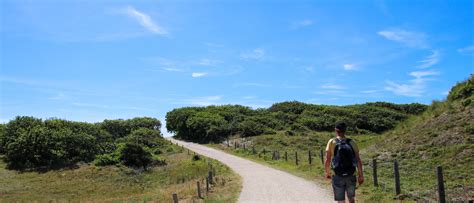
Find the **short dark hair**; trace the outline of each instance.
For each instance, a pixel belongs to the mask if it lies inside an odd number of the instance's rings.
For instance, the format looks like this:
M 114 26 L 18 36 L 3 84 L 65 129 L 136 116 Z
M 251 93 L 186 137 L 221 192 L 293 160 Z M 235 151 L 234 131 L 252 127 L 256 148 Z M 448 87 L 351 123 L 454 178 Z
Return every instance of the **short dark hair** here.
M 338 121 L 337 123 L 336 121 L 335 128 L 338 130 L 344 132 L 346 131 L 347 127 L 346 123 L 343 121 Z

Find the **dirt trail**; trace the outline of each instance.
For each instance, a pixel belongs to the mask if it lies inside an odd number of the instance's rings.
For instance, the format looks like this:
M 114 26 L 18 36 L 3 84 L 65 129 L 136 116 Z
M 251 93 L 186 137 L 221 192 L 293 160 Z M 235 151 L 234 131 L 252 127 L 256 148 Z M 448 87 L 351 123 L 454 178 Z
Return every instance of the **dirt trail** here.
M 315 183 L 279 170 L 268 167 L 218 150 L 197 144 L 170 139 L 170 140 L 191 150 L 208 157 L 218 160 L 231 168 L 243 178 L 243 187 L 238 202 L 310 202 L 334 202 L 330 191 Z

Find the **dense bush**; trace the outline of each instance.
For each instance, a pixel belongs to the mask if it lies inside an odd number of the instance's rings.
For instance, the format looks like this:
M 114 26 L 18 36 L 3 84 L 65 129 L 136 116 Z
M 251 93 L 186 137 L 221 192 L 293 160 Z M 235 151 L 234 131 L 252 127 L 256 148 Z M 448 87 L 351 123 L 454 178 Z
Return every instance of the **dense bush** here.
M 472 75 L 465 81 L 459 83 L 454 86 L 450 91 L 448 96 L 448 100 L 450 101 L 461 100 L 465 99 L 472 98 L 474 93 L 474 74 L 470 74 Z M 470 99 L 469 102 L 470 103 L 471 103 Z
M 0 154 L 4 154 L 5 153 L 4 146 L 5 148 L 4 143 L 4 136 L 5 126 L 4 124 L 0 124 Z
M 411 115 L 419 114 L 426 110 L 427 106 L 415 103 L 411 104 L 396 104 L 384 102 L 379 102 L 345 106 L 333 106 L 308 104 L 295 101 L 272 104 L 270 108 L 253 110 L 249 108 L 238 105 L 211 106 L 205 107 L 188 107 L 175 109 L 167 113 L 166 117 L 167 121 L 166 126 L 169 131 L 174 133 L 177 138 L 198 142 L 221 141 L 227 136 L 237 134 L 243 137 L 274 133 L 283 130 L 302 133 L 307 130 L 320 131 L 330 131 L 334 130 L 334 122 L 341 120 L 345 120 L 349 125 L 349 129 L 358 132 L 368 132 L 379 133 L 391 129 L 399 122 L 407 118 Z
M 149 151 L 154 152 L 160 152 L 160 147 L 167 151 L 166 143 L 162 137 L 159 128 L 161 124 L 157 119 L 151 118 L 137 118 L 126 120 L 107 120 L 102 123 L 98 123 L 94 124 L 82 122 L 76 122 L 59 119 L 53 119 L 43 120 L 32 117 L 17 117 L 5 125 L 0 125 L 0 152 L 5 152 L 5 159 L 9 168 L 16 169 L 48 169 L 59 168 L 80 162 L 90 162 L 96 159 L 95 163 L 99 165 L 106 165 L 124 163 L 127 155 L 122 154 L 123 146 L 129 144 L 139 146 L 148 153 L 140 152 L 139 149 L 132 149 L 131 153 L 141 153 L 146 157 L 140 159 L 141 167 L 145 167 L 149 165 L 146 161 Z

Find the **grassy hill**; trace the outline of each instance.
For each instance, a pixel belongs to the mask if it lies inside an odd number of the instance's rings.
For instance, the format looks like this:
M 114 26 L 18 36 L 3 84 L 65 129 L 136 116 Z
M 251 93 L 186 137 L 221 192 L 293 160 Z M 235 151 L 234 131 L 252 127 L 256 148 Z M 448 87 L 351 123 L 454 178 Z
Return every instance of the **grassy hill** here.
M 358 193 L 367 201 L 390 201 L 394 199 L 437 201 L 435 166 L 443 166 L 447 199 L 451 201 L 460 201 L 468 199 L 474 199 L 474 109 L 474 80 L 472 75 L 469 79 L 453 87 L 445 101 L 435 101 L 422 114 L 408 116 L 406 120 L 401 121 L 393 130 L 389 130 L 381 134 L 370 132 L 361 133 L 356 131 L 349 132 L 349 136 L 357 142 L 360 148 L 365 170 L 366 184 L 359 187 Z M 333 132 L 308 131 L 304 133 L 290 134 L 283 129 L 275 133 L 243 138 L 234 135 L 229 148 L 226 144 L 209 144 L 215 147 L 274 167 L 279 168 L 309 179 L 318 179 L 322 183 L 329 184 L 323 177 L 323 166 L 320 159 L 319 153 L 325 146 L 328 139 L 335 136 Z M 402 194 L 397 197 L 394 193 L 394 186 L 393 163 L 394 159 L 398 161 L 400 170 Z M 376 159 L 378 163 L 379 188 L 373 186 L 371 159 Z M 281 160 L 272 160 L 272 151 L 279 151 Z M 314 159 L 309 165 L 308 156 L 310 150 Z M 299 156 L 299 165 L 295 163 L 295 151 Z M 288 155 L 288 162 L 283 158 L 286 151 Z M 239 147 L 235 150 L 235 141 Z M 241 145 L 246 145 L 245 151 Z M 254 147 L 257 153 L 252 152 Z
M 415 197 L 419 196 L 431 199 L 435 198 L 433 190 L 436 186 L 434 170 L 436 166 L 443 166 L 446 183 L 448 199 L 454 200 L 474 199 L 474 86 L 474 75 L 469 79 L 453 87 L 445 101 L 436 101 L 421 115 L 410 119 L 402 123 L 393 130 L 386 133 L 383 139 L 376 142 L 365 150 L 364 154 L 382 161 L 391 161 L 398 158 L 404 173 L 405 180 L 408 184 L 403 185 L 406 191 L 410 192 L 406 195 Z

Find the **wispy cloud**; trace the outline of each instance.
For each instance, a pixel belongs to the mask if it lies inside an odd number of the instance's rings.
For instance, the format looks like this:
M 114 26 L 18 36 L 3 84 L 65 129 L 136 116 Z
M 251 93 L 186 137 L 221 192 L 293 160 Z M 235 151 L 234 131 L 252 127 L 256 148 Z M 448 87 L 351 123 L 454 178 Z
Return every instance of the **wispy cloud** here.
M 400 29 L 386 29 L 388 30 L 383 30 L 376 33 L 389 40 L 401 43 L 402 44 L 409 47 L 426 48 L 427 46 L 426 39 L 426 35 L 422 33 L 413 32 Z
M 74 102 L 70 104 L 77 107 L 87 108 L 91 108 L 108 109 L 117 109 L 134 110 L 147 111 L 151 111 L 154 109 L 145 108 L 141 107 L 137 107 L 131 106 L 132 107 L 122 106 L 115 106 L 98 104 L 90 103 Z
M 422 69 L 431 67 L 432 66 L 438 63 L 439 61 L 440 54 L 439 51 L 435 50 L 431 52 L 433 53 L 422 60 L 418 62 L 422 64 L 418 66 L 416 67 L 418 68 L 422 68 Z
M 346 89 L 346 88 L 340 85 L 334 84 L 323 84 L 325 85 L 321 85 L 320 88 L 324 89 L 337 90 L 341 90 Z
M 61 92 L 59 93 L 54 96 L 48 98 L 48 99 L 52 100 L 63 101 L 61 100 L 66 100 L 68 97 L 63 93 Z
M 219 95 L 216 95 L 214 96 L 198 97 L 194 98 L 186 99 L 183 101 L 188 104 L 200 106 L 218 105 L 221 104 L 221 99 L 222 101 L 223 96 Z
M 458 49 L 458 52 L 462 54 L 470 55 L 474 55 L 474 45 L 470 45 L 472 46 L 468 46 L 463 48 Z
M 171 72 L 184 72 L 184 70 L 176 68 L 163 68 L 163 70 Z
M 203 58 L 205 59 L 201 59 L 198 63 L 199 65 L 206 66 L 216 66 L 222 63 L 222 61 L 209 59 Z
M 364 90 L 362 91 L 361 92 L 361 93 L 366 94 L 372 94 L 378 92 L 378 90 Z
M 432 78 L 426 78 L 429 76 L 433 76 L 438 75 L 441 73 L 431 70 L 427 70 L 429 71 L 418 71 L 410 72 L 409 75 L 415 78 L 411 80 L 410 80 L 406 83 L 397 83 L 389 80 L 387 81 L 386 82 L 385 90 L 390 91 L 397 95 L 412 97 L 419 97 L 423 95 L 426 91 L 427 81 L 432 80 Z
M 235 87 L 241 87 L 246 86 L 261 87 L 270 87 L 270 85 L 261 83 L 249 82 L 245 82 L 243 83 L 237 83 L 232 86 Z
M 313 21 L 309 19 L 304 19 L 306 20 L 302 20 L 295 22 L 293 22 L 291 27 L 294 29 L 299 29 L 297 28 L 305 27 L 309 26 L 313 24 Z
M 432 76 L 439 75 L 440 73 L 436 71 L 430 70 L 426 71 L 418 71 L 410 72 L 409 75 L 414 77 L 418 79 L 421 79 L 427 76 Z
M 209 74 L 206 72 L 194 72 L 190 75 L 194 78 L 203 77 Z
M 128 16 L 134 19 L 142 26 L 151 32 L 161 35 L 169 35 L 168 31 L 164 28 L 160 26 L 155 22 L 153 20 L 150 16 L 143 12 L 139 11 L 133 7 L 132 6 L 128 6 L 124 9 L 124 13 Z
M 265 50 L 260 48 L 258 48 L 251 51 L 245 52 L 240 54 L 241 59 L 248 60 L 258 60 L 262 59 L 265 55 Z
M 354 64 L 344 64 L 343 66 L 344 70 L 349 71 L 351 71 L 358 70 L 357 66 Z

